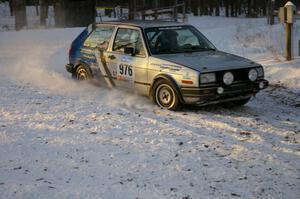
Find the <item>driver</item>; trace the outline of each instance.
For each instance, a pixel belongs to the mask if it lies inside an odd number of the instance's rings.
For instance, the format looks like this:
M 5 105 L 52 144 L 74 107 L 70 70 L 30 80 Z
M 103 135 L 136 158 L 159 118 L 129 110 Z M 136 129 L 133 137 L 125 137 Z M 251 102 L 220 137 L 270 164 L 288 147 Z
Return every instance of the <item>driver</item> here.
M 177 38 L 178 34 L 176 31 L 172 30 L 166 30 L 161 33 L 161 34 L 158 38 L 155 46 L 159 51 L 163 50 L 167 50 L 178 49 L 178 42 Z

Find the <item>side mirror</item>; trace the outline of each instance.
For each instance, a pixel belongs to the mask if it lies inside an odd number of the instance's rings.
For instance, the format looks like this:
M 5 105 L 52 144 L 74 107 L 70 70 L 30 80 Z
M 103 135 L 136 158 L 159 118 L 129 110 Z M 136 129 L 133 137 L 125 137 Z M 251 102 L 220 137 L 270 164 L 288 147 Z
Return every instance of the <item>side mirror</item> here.
M 135 54 L 135 49 L 132 47 L 125 47 L 124 49 L 124 53 L 126 54 L 130 54 L 128 55 L 134 56 Z

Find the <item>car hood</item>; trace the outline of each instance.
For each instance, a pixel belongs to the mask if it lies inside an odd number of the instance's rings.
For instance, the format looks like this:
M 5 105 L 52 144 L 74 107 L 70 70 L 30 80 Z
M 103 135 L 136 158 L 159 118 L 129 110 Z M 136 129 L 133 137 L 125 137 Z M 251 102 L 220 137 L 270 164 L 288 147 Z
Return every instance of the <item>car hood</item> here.
M 245 58 L 234 55 L 220 51 L 204 51 L 200 52 L 186 53 L 168 54 L 154 55 L 153 57 L 172 62 L 177 64 L 182 65 L 200 72 L 208 72 L 232 69 L 248 68 L 251 67 L 258 66 L 259 64 Z

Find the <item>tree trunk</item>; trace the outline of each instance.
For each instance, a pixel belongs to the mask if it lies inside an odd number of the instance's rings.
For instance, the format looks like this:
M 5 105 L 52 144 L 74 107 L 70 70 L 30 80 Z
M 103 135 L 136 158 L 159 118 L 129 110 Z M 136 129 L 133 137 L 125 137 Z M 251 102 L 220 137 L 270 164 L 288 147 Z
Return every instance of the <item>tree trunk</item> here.
M 188 13 L 193 12 L 191 8 L 192 8 L 191 3 L 192 5 L 191 1 L 193 0 L 187 0 L 186 2 L 185 0 L 186 6 L 186 13 Z
M 224 0 L 225 8 L 225 13 L 226 17 L 229 17 L 229 2 L 228 1 L 230 0 Z
M 220 0 L 215 0 L 215 7 L 216 11 L 215 12 L 215 16 L 220 16 Z
M 242 4 L 243 4 L 241 0 L 239 0 L 238 4 L 238 8 L 237 13 L 238 11 L 238 16 L 242 14 Z
M 252 16 L 252 3 L 251 2 L 253 1 L 249 0 L 248 1 L 248 5 L 247 3 L 248 9 L 247 16 L 250 16 L 248 17 Z
M 202 0 L 201 3 L 201 9 L 202 9 L 201 13 L 204 15 L 208 15 L 208 5 L 207 0 Z
M 258 14 L 257 6 L 257 4 L 256 0 L 252 0 L 253 2 L 253 7 L 254 13 L 253 13 L 256 18 Z
M 198 11 L 199 7 L 199 0 L 193 0 L 191 3 L 191 8 L 194 15 L 194 16 L 198 16 L 199 15 Z
M 152 3 L 152 8 L 156 8 L 160 5 L 158 5 L 158 0 L 153 0 Z
M 54 4 L 54 10 L 55 26 L 58 27 L 64 27 L 66 26 L 65 11 L 65 6 L 64 2 L 60 1 L 56 1 Z
M 178 11 L 177 4 L 177 0 L 173 0 L 175 8 L 174 6 L 174 14 L 173 12 L 174 17 L 173 18 L 175 19 L 173 19 L 176 23 L 178 20 Z
M 15 28 L 17 31 L 22 29 L 23 28 L 27 26 L 26 9 L 26 4 L 25 0 L 13 0 L 12 3 L 13 10 L 15 17 Z
M 46 0 L 40 0 L 40 24 L 41 26 L 45 26 L 46 24 L 46 19 L 48 16 L 47 17 L 48 6 Z
M 133 20 L 134 18 L 135 12 L 136 0 L 130 0 L 129 3 L 129 20 Z
M 13 0 L 9 0 L 10 14 L 12 16 L 14 16 L 13 5 Z
M 267 14 L 267 1 L 263 1 L 262 6 L 263 12 L 263 16 L 266 16 Z
M 39 1 L 38 0 L 34 0 L 34 3 L 36 11 L 36 16 L 39 16 Z
M 213 0 L 210 0 L 209 3 L 209 15 L 212 16 L 214 12 L 214 4 Z
M 146 0 L 142 0 L 141 2 L 141 6 L 140 4 L 142 10 L 145 10 L 146 8 Z
M 231 13 L 231 17 L 235 16 L 234 15 L 234 0 L 230 0 L 230 5 Z
M 239 2 L 240 4 L 239 0 L 236 0 L 235 5 L 234 11 L 234 15 L 236 18 L 239 14 L 238 15 Z

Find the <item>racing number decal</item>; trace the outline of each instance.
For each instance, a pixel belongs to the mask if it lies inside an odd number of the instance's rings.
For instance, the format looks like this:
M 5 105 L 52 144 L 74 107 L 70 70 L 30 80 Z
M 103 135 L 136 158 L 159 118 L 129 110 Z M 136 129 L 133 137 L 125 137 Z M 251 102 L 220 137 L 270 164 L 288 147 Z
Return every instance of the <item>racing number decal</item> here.
M 132 66 L 124 64 L 120 64 L 119 67 L 120 75 L 123 75 L 128 76 L 126 75 L 131 76 L 132 76 L 133 72 L 132 70 Z
M 130 81 L 133 80 L 134 76 L 134 71 L 133 66 L 125 64 L 121 64 L 123 63 L 119 64 L 117 72 L 117 79 L 120 80 Z

